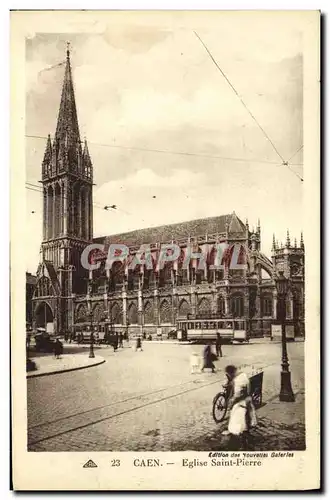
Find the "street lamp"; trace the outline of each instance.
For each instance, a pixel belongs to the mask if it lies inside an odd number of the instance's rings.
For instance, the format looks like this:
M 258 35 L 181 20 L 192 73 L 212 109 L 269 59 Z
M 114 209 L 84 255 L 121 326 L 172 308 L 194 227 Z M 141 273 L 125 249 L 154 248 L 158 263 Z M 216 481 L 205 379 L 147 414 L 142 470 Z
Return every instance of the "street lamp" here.
M 281 384 L 281 388 L 279 397 L 280 401 L 290 402 L 294 402 L 295 399 L 291 383 L 291 374 L 289 368 L 289 364 L 287 351 L 286 332 L 286 327 L 285 323 L 286 315 L 286 297 L 288 290 L 288 281 L 284 275 L 284 271 L 279 271 L 279 274 L 276 280 L 276 285 L 279 303 L 279 314 L 281 322 L 282 355 L 282 359 Z
M 90 327 L 91 331 L 90 338 L 90 345 L 89 358 L 95 358 L 94 349 L 94 341 L 93 324 L 93 314 L 92 309 L 89 313 L 90 319 Z

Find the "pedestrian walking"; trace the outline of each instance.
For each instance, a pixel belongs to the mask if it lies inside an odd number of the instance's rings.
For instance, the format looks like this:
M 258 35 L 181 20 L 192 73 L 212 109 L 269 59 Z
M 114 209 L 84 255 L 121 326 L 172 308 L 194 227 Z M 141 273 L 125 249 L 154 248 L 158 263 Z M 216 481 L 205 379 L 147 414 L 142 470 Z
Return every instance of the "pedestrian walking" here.
M 215 367 L 213 361 L 215 357 L 214 353 L 213 353 L 211 348 L 211 344 L 210 342 L 204 347 L 203 356 L 203 366 L 201 370 L 203 372 L 205 368 L 211 368 L 213 374 L 214 372 L 215 374 Z
M 222 340 L 219 332 L 217 332 L 216 347 L 216 353 L 217 357 L 221 357 L 223 356 L 222 351 Z
M 119 335 L 119 347 L 123 348 L 123 336 L 121 332 Z
M 135 351 L 139 351 L 137 350 L 143 351 L 142 347 L 142 343 L 140 335 L 138 338 L 137 336 L 136 343 Z
M 115 336 L 113 342 L 113 347 L 115 353 L 118 348 L 118 334 L 115 334 Z
M 59 359 L 61 354 L 63 353 L 63 345 L 58 338 L 57 338 L 54 344 L 54 355 L 56 359 Z

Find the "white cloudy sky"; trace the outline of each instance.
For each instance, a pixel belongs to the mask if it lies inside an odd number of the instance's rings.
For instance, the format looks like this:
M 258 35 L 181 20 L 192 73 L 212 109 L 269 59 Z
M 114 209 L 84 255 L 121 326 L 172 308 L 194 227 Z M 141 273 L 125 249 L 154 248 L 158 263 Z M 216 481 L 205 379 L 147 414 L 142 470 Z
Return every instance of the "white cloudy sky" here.
M 261 219 L 263 251 L 269 256 L 273 231 L 284 240 L 287 227 L 298 239 L 302 225 L 301 215 L 303 184 L 287 167 L 281 166 L 279 157 L 214 65 L 190 27 L 172 27 L 165 24 L 118 24 L 98 34 L 37 34 L 26 41 L 26 134 L 40 136 L 54 135 L 64 68 L 60 66 L 44 71 L 65 59 L 66 41 L 70 40 L 72 47 L 72 63 L 81 136 L 87 137 L 94 167 L 94 202 L 100 206 L 116 204 L 119 209 L 111 212 L 94 207 L 94 236 L 195 218 L 218 215 L 235 211 L 244 220 L 247 216 L 251 226 Z M 282 156 L 287 160 L 303 143 L 302 116 L 303 71 L 302 41 L 299 29 L 289 23 L 280 23 L 272 16 L 255 29 L 249 29 L 248 21 L 213 24 L 210 28 L 196 24 L 195 28 L 250 109 L 267 132 Z M 28 231 L 31 237 L 26 254 L 28 270 L 34 272 L 38 263 L 42 224 L 41 197 L 37 192 L 27 190 L 26 214 Z M 40 179 L 45 140 L 26 137 L 27 182 L 37 184 Z M 303 150 L 294 157 L 292 169 L 303 177 Z M 137 148 L 189 153 L 185 155 L 128 149 Z

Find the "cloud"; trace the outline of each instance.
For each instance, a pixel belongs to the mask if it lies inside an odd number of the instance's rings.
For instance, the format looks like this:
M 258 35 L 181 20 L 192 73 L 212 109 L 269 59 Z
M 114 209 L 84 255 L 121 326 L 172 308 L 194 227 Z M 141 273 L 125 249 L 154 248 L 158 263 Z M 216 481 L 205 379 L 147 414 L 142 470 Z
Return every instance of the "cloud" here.
M 41 72 L 65 59 L 66 39 L 71 39 L 74 82 L 81 136 L 86 134 L 94 167 L 95 191 L 94 224 L 95 234 L 108 234 L 151 225 L 222 214 L 233 210 L 256 221 L 258 216 L 268 221 L 263 232 L 266 250 L 271 243 L 271 232 L 280 230 L 281 225 L 300 229 L 300 220 L 296 217 L 301 205 L 301 182 L 288 170 L 275 165 L 257 163 L 252 160 L 280 161 L 271 145 L 254 122 L 193 33 L 193 29 L 197 30 L 228 77 L 286 159 L 302 145 L 302 46 L 298 29 L 271 17 L 256 30 L 246 29 L 241 22 L 220 20 L 217 25 L 199 25 L 199 17 L 195 18 L 195 27 L 171 28 L 170 23 L 157 26 L 115 26 L 114 22 L 100 34 L 38 34 L 27 42 L 27 63 L 26 133 L 44 136 L 55 131 L 63 77 L 63 66 Z M 27 140 L 27 182 L 39 180 L 46 139 L 31 139 Z M 34 219 L 28 218 L 29 234 L 35 234 L 37 248 L 40 242 Z M 198 154 L 245 159 L 240 161 L 202 157 Z M 143 149 L 190 153 L 185 155 L 143 151 Z M 101 206 L 118 204 L 118 211 L 104 211 Z M 302 151 L 294 160 L 302 163 Z
M 111 26 L 103 34 L 104 39 L 112 46 L 116 49 L 124 50 L 130 53 L 143 53 L 151 49 L 151 47 L 164 41 L 171 33 L 169 30 L 161 29 L 157 29 L 156 27 L 132 25 L 123 25 L 119 26 Z
M 160 175 L 150 168 L 142 168 L 137 170 L 130 176 L 120 180 L 112 181 L 103 184 L 95 193 L 95 198 L 99 200 L 102 199 L 106 200 L 109 193 L 116 193 L 123 189 L 127 191 L 131 190 L 135 192 L 140 189 L 147 190 L 145 189 L 153 188 L 162 190 L 171 190 L 173 191 L 185 189 L 197 188 L 206 183 L 206 175 L 202 172 L 194 173 L 188 170 L 179 170 L 168 172 L 163 172 L 163 175 Z

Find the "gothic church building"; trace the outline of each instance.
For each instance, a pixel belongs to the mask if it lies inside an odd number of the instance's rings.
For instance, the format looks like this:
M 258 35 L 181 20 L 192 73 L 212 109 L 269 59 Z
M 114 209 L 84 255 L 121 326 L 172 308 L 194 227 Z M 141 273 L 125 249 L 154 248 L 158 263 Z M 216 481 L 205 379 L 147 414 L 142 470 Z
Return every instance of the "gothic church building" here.
M 295 335 L 304 335 L 304 242 L 291 242 L 288 234 L 285 244 L 278 244 L 274 237 L 271 258 L 260 252 L 261 238 L 260 222 L 252 231 L 247 222 L 243 223 L 235 213 L 140 230 L 109 236 L 93 238 L 93 167 L 86 140 L 82 142 L 80 138 L 69 51 L 67 51 L 66 66 L 56 130 L 53 140 L 48 136 L 42 167 L 43 203 L 43 238 L 33 303 L 33 328 L 50 326 L 54 333 L 68 335 L 89 328 L 91 323 L 95 329 L 112 328 L 125 334 L 143 333 L 152 334 L 161 331 L 165 334 L 176 328 L 178 319 L 204 317 L 245 318 L 252 336 L 268 335 L 277 315 L 277 303 L 275 278 L 278 271 L 282 269 L 290 284 L 286 308 L 287 320 L 295 325 Z M 118 262 L 108 271 L 103 264 L 96 271 L 87 271 L 81 264 L 81 253 L 91 242 L 104 244 L 106 250 L 111 243 L 121 243 L 129 247 L 131 259 L 143 244 L 149 244 L 153 255 L 157 257 L 162 243 L 175 243 L 180 246 L 182 256 L 188 247 L 206 255 L 204 269 L 198 269 L 193 261 L 187 269 L 183 269 L 181 258 L 177 263 L 169 263 L 160 271 L 147 269 L 139 265 L 132 271 Z M 222 271 L 211 268 L 213 245 L 220 242 L 243 245 L 247 257 L 245 269 L 230 269 L 227 265 Z

